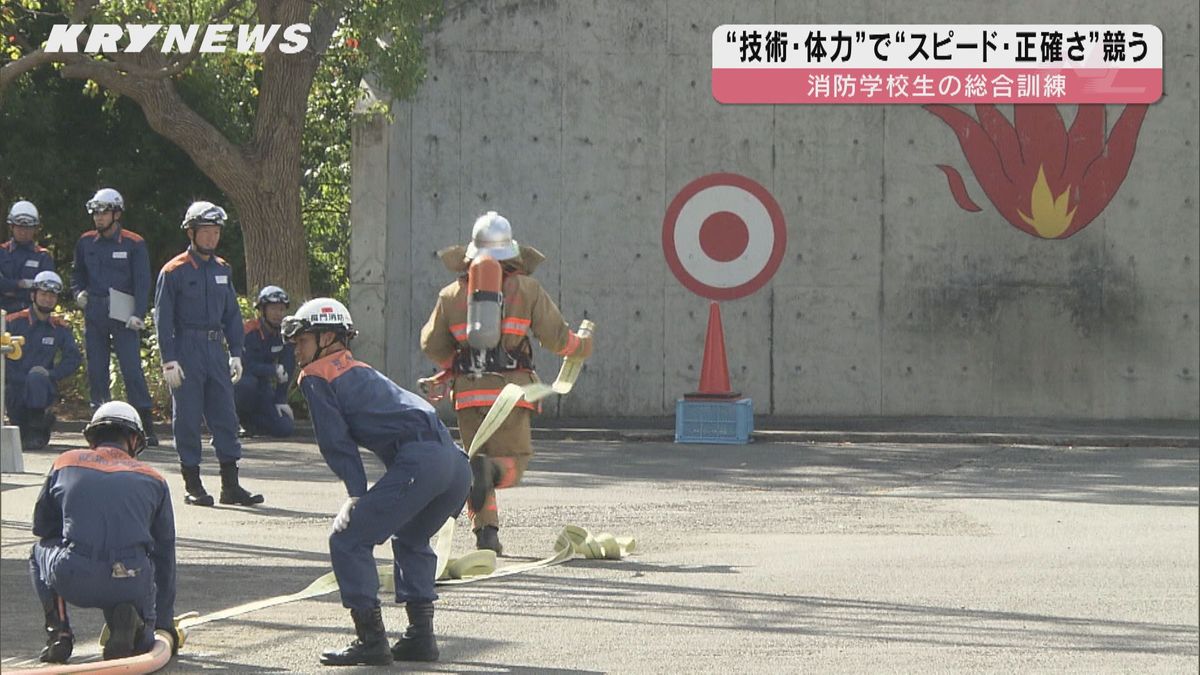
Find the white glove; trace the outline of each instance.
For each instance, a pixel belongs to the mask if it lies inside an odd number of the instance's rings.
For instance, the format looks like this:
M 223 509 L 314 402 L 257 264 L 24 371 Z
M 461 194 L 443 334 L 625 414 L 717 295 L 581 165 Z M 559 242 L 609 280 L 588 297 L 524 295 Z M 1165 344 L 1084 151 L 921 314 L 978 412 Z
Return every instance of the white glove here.
M 280 384 L 288 382 L 289 378 L 288 374 L 285 368 L 282 364 L 277 364 L 275 370 L 275 374 L 277 379 Z
M 281 415 L 285 416 L 294 421 L 294 413 L 292 409 L 289 404 L 276 404 L 276 409 Z
M 126 323 L 126 328 L 139 331 L 144 329 L 145 325 L 144 321 L 140 318 L 135 316 L 131 316 Z
M 35 366 L 29 369 L 29 374 L 38 374 L 42 375 L 49 376 L 49 371 L 45 367 L 39 366 Z
M 176 389 L 181 386 L 185 378 L 184 373 L 178 361 L 171 361 L 163 364 L 163 378 L 170 389 Z
M 343 505 L 334 520 L 332 528 L 334 532 L 342 532 L 347 528 L 350 522 L 351 514 L 359 498 L 357 497 L 350 497 Z
M 232 382 L 235 384 L 239 382 L 243 374 L 243 369 L 242 362 L 240 357 L 231 357 L 229 360 L 229 364 Z
M 79 309 L 85 309 L 88 301 L 88 295 L 86 290 L 78 292 L 75 298 L 76 304 Z
M 18 280 L 17 284 L 18 288 L 25 289 L 31 288 L 33 285 L 33 280 L 24 278 Z

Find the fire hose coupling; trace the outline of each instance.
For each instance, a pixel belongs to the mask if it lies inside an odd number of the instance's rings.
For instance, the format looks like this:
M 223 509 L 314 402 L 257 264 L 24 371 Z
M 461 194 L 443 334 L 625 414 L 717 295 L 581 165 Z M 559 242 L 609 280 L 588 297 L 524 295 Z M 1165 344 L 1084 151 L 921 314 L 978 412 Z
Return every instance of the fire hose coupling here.
M 22 358 L 23 345 L 26 339 L 22 336 L 13 336 L 6 332 L 0 335 L 0 351 L 6 358 L 16 361 Z

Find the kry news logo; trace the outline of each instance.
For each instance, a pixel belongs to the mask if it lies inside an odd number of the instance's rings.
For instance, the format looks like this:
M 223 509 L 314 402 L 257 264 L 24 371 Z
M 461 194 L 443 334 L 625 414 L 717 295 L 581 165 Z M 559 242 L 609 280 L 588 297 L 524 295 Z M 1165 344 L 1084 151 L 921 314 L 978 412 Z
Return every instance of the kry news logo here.
M 205 26 L 196 25 L 128 24 L 98 24 L 91 26 L 82 49 L 80 44 L 84 31 L 90 28 L 84 24 L 58 24 L 53 26 L 44 47 L 44 52 L 87 53 L 141 53 L 162 33 L 161 46 L 156 48 L 164 53 L 175 52 L 223 53 L 228 51 L 264 53 L 275 41 L 276 35 L 281 35 L 277 45 L 280 53 L 295 54 L 307 48 L 311 27 L 306 24 L 293 24 L 285 27 L 278 25 L 243 25 L 217 24 Z M 231 43 L 236 36 L 236 46 Z

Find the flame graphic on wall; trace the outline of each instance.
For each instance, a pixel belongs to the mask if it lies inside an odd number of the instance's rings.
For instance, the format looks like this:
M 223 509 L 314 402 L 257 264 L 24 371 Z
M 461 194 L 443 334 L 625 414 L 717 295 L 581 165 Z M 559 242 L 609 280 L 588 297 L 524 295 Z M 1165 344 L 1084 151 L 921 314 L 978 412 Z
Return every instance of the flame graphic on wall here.
M 977 119 L 954 107 L 943 105 L 924 106 L 953 129 L 974 175 L 992 204 L 1015 228 L 1044 239 L 1064 239 L 1084 228 L 1104 210 L 1126 177 L 1136 146 L 1137 139 L 1148 105 L 1127 105 L 1106 140 L 1106 108 L 1102 105 L 1080 105 L 1069 132 L 1056 105 L 1014 105 L 1013 124 L 993 105 L 976 105 Z M 949 183 L 953 197 L 962 209 L 974 212 L 982 210 L 969 196 L 963 178 L 954 167 L 939 164 Z

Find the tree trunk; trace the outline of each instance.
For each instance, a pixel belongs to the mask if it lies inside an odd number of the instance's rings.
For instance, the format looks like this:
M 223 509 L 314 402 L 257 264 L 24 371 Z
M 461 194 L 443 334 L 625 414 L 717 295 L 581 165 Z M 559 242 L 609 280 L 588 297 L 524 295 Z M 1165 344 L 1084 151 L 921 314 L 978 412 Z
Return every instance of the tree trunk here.
M 310 297 L 308 247 L 301 215 L 301 150 L 307 100 L 317 68 L 338 22 L 338 16 L 330 6 L 314 5 L 308 0 L 258 0 L 256 7 L 261 21 L 286 25 L 310 21 L 313 31 L 309 48 L 295 55 L 284 55 L 275 47 L 265 53 L 253 140 L 245 146 L 236 146 L 182 100 L 169 76 L 166 57 L 152 50 L 134 54 L 112 53 L 110 61 L 101 61 L 75 54 L 48 56 L 39 51 L 0 69 L 0 88 L 21 74 L 48 61 L 63 62 L 62 75 L 67 78 L 90 79 L 112 91 L 131 98 L 141 107 L 151 128 L 180 147 L 230 199 L 242 225 L 247 273 L 247 295 L 254 296 L 263 285 L 281 285 L 296 302 Z M 75 14 L 82 17 L 94 7 L 95 0 L 76 0 Z
M 293 300 L 292 308 L 310 296 L 308 252 L 306 233 L 301 217 L 301 202 L 299 178 L 277 171 L 266 169 L 257 176 L 257 185 L 246 185 L 232 189 L 222 188 L 229 194 L 242 225 L 247 275 L 246 294 L 253 298 L 264 285 L 275 285 L 282 287 Z

